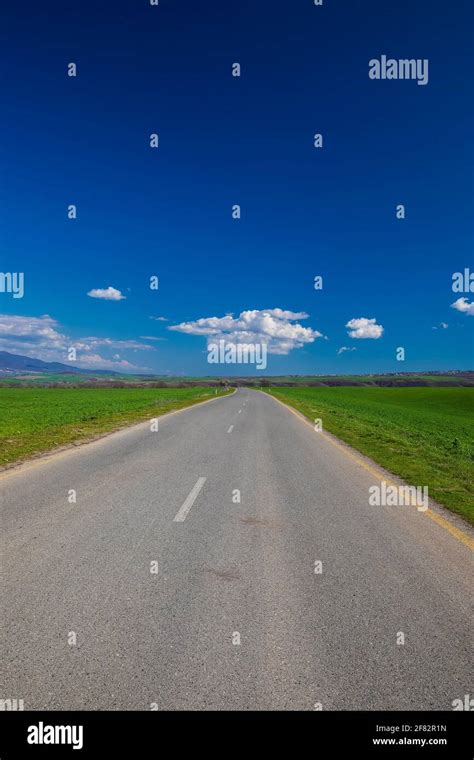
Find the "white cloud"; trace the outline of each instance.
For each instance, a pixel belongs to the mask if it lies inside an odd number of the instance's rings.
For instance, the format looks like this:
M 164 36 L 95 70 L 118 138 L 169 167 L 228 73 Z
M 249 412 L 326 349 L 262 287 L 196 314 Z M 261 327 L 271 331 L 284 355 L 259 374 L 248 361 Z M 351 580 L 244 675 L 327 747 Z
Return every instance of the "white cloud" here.
M 99 347 L 103 347 L 120 349 L 141 350 L 156 350 L 153 346 L 145 344 L 132 340 L 116 340 L 108 338 L 89 337 L 85 337 L 74 341 L 73 345 L 75 346 L 77 350 L 94 350 Z
M 0 350 L 29 356 L 47 361 L 52 361 L 68 363 L 68 356 L 67 352 L 70 347 L 75 347 L 77 351 L 77 361 L 70 362 L 74 367 L 121 370 L 145 370 L 149 368 L 136 366 L 124 359 L 110 359 L 97 353 L 97 348 L 102 347 L 110 349 L 155 350 L 154 347 L 131 340 L 116 340 L 108 338 L 90 337 L 74 339 L 61 332 L 58 322 L 47 314 L 40 317 L 29 317 L 0 314 Z
M 346 352 L 350 352 L 358 350 L 354 347 L 351 347 L 343 346 L 339 348 L 337 352 L 338 355 L 342 354 Z
M 157 317 L 151 316 L 150 319 L 157 321 L 169 321 L 168 318 L 161 316 Z
M 58 323 L 47 314 L 40 317 L 25 317 L 0 314 L 0 350 L 13 351 L 45 349 L 55 351 L 65 348 L 67 344 L 67 337 L 59 331 Z
M 377 339 L 381 337 L 384 329 L 381 325 L 376 324 L 376 318 L 371 319 L 363 317 L 361 318 L 355 318 L 346 323 L 346 327 L 349 328 L 348 333 L 349 337 L 359 339 Z
M 111 286 L 110 286 L 105 289 L 92 289 L 86 294 L 91 297 L 106 300 L 112 300 L 116 301 L 126 299 L 126 297 L 121 292 L 121 291 Z
M 442 322 L 439 325 L 435 326 L 432 327 L 433 330 L 444 329 L 448 329 L 449 326 L 448 323 Z
M 461 297 L 451 304 L 451 307 L 459 311 L 468 315 L 474 316 L 474 302 L 469 302 L 465 297 Z
M 85 369 L 109 369 L 114 371 L 118 371 L 122 370 L 127 371 L 135 371 L 147 369 L 147 368 L 137 366 L 124 359 L 120 359 L 119 355 L 115 355 L 112 359 L 108 359 L 96 354 L 86 354 L 83 358 L 71 363 L 75 366 Z
M 213 317 L 201 318 L 195 321 L 182 323 L 168 327 L 167 329 L 187 334 L 205 336 L 210 343 L 221 339 L 238 344 L 245 343 L 265 343 L 269 353 L 286 355 L 292 350 L 313 342 L 319 337 L 323 337 L 321 333 L 310 328 L 301 326 L 296 320 L 306 319 L 309 315 L 304 312 L 294 312 L 276 308 L 261 310 L 250 310 L 244 311 L 235 319 L 232 314 L 221 317 Z
M 166 338 L 157 336 L 139 336 L 141 340 L 159 341 L 163 341 L 167 340 Z

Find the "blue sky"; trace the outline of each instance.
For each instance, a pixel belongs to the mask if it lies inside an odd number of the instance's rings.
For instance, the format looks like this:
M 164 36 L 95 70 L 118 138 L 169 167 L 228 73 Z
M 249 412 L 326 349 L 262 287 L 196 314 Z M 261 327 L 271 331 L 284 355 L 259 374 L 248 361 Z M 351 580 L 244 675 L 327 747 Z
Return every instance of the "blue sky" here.
M 219 2 L 161 0 L 157 8 L 141 2 L 25 2 L 9 8 L 1 39 L 5 60 L 1 149 L 6 180 L 2 203 L 1 272 L 25 272 L 24 298 L 0 293 L 0 349 L 66 362 L 68 346 L 78 346 L 78 365 L 161 373 L 216 374 L 205 357 L 209 324 L 217 325 L 214 337 L 235 335 L 243 329 L 269 343 L 268 374 L 386 372 L 469 368 L 473 349 L 473 293 L 452 293 L 452 273 L 474 266 L 472 254 L 472 58 L 469 53 L 473 9 L 468 1 L 325 2 L 318 8 L 311 0 Z M 429 82 L 424 86 L 412 80 L 370 80 L 368 61 L 384 54 L 395 59 L 413 58 L 429 60 Z M 349 321 L 364 318 L 383 328 L 379 337 L 350 337 Z M 115 287 L 125 297 L 118 300 L 90 297 L 89 291 Z M 223 322 L 195 322 L 232 314 L 235 321 L 226 333 Z M 149 148 L 150 133 L 159 133 L 159 149 Z M 68 204 L 77 204 L 77 220 L 67 219 Z M 323 134 L 323 149 L 313 148 L 313 134 Z M 231 219 L 232 204 L 241 204 L 241 219 Z M 396 219 L 396 204 L 405 204 L 406 219 Z M 66 76 L 69 62 L 77 63 L 77 77 Z M 405 362 L 396 361 L 396 347 L 405 347 Z M 312 287 L 315 275 L 323 276 L 323 290 Z M 241 373 L 243 368 L 225 366 L 221 374 Z M 241 77 L 230 75 L 234 62 L 241 63 Z M 159 276 L 159 290 L 148 287 L 152 275 Z

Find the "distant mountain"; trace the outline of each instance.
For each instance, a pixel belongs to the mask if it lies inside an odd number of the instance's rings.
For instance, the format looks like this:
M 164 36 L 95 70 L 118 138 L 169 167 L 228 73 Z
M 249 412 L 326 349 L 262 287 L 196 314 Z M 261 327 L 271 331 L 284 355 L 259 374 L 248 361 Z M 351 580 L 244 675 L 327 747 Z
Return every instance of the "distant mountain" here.
M 68 365 L 58 362 L 47 362 L 34 358 L 22 355 L 13 354 L 5 351 L 0 351 L 0 373 L 9 372 L 17 373 L 32 372 L 66 374 L 85 374 L 116 375 L 117 373 L 107 370 L 92 370 L 82 369 L 68 364 Z

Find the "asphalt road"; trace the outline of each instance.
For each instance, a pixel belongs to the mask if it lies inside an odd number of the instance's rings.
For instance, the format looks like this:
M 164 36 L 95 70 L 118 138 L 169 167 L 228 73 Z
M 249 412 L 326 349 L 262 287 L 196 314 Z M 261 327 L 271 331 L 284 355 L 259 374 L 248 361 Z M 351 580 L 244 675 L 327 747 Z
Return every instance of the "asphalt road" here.
M 0 698 L 22 698 L 26 709 L 211 709 L 323 710 L 340 709 L 451 709 L 452 701 L 469 693 L 471 612 L 469 605 L 471 555 L 467 546 L 414 507 L 369 507 L 368 488 L 378 482 L 373 473 L 268 396 L 254 391 L 239 392 L 161 419 L 156 433 L 144 423 L 87 445 L 41 460 L 0 477 L 2 509 L 2 670 Z M 70 488 L 77 492 L 77 504 L 67 501 Z M 322 573 L 315 573 L 315 562 L 322 562 Z

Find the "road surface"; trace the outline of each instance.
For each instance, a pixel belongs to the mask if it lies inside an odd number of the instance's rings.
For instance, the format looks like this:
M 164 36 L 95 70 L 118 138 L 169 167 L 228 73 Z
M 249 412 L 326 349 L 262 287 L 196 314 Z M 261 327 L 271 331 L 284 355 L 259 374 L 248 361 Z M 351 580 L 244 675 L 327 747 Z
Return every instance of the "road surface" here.
M 368 488 L 378 482 L 373 473 L 274 400 L 262 393 L 240 389 L 234 394 L 160 419 L 158 432 L 151 432 L 148 424 L 137 425 L 93 443 L 41 460 L 0 476 L 2 511 L 2 671 L 0 698 L 24 699 L 25 709 L 165 710 L 248 709 L 291 710 L 451 709 L 452 701 L 469 693 L 471 611 L 469 607 L 470 552 L 467 546 L 414 507 L 373 507 L 368 504 Z M 76 490 L 77 503 L 70 503 L 70 489 Z

